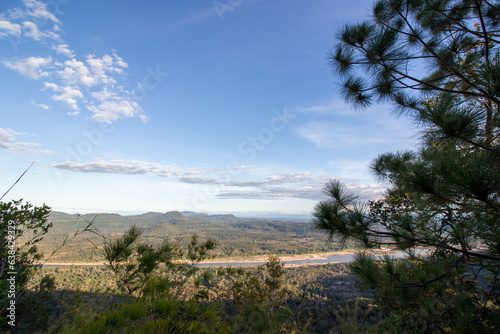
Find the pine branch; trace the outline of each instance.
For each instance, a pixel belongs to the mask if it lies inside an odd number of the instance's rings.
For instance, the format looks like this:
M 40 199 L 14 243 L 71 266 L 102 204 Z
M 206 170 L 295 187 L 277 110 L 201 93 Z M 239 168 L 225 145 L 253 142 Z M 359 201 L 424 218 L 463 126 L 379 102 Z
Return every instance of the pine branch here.
M 450 274 L 452 270 L 460 264 L 465 258 L 465 254 L 461 254 L 463 255 L 443 274 L 430 280 L 425 281 L 423 282 L 413 283 L 409 283 L 402 285 L 398 285 L 395 287 L 400 288 L 408 288 L 423 287 L 442 279 Z

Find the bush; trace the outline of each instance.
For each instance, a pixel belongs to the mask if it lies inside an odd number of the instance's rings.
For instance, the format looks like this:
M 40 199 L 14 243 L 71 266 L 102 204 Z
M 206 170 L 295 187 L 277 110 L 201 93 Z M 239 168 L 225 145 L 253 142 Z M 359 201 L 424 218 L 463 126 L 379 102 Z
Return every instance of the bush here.
M 41 266 L 39 261 L 42 257 L 36 246 L 42 239 L 52 225 L 47 219 L 50 211 L 49 207 L 45 205 L 38 207 L 34 206 L 28 202 L 24 203 L 20 201 L 0 202 L 0 305 L 0 328 L 4 329 L 16 323 L 16 314 L 15 310 L 11 311 L 17 305 L 22 302 L 22 297 L 26 290 L 26 284 L 35 273 Z M 7 311 L 8 308 L 12 309 Z

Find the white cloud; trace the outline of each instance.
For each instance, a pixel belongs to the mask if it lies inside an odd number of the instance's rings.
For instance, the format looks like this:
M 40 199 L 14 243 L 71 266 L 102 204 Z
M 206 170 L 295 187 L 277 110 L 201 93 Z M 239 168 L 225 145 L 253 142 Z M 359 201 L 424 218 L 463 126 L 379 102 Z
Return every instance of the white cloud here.
M 21 25 L 19 24 L 12 23 L 8 21 L 4 20 L 0 20 L 0 37 L 5 37 L 9 35 L 16 36 L 20 36 L 21 34 Z
M 40 149 L 41 145 L 37 143 L 27 142 L 16 142 L 16 136 L 23 135 L 9 128 L 0 128 L 0 149 L 5 150 L 12 152 L 18 153 L 29 154 L 52 153 L 51 151 L 45 150 Z
M 10 16 L 13 18 L 18 18 L 22 19 L 27 17 L 36 19 L 37 21 L 45 23 L 49 21 L 56 23 L 61 23 L 55 16 L 55 15 L 48 10 L 45 3 L 40 1 L 34 0 L 24 0 L 23 2 L 27 10 L 22 10 L 18 8 L 15 10 L 10 11 Z
M 385 193 L 387 187 L 385 185 L 377 184 L 360 185 L 358 184 L 347 184 L 348 189 L 358 196 L 359 196 L 359 200 L 363 201 L 374 200 L 382 197 Z
M 152 173 L 167 177 L 172 175 L 177 169 L 175 166 L 167 166 L 153 163 L 138 161 L 130 161 L 116 160 L 106 161 L 96 158 L 89 162 L 85 163 L 80 163 L 68 161 L 54 165 L 53 167 L 66 170 L 90 173 L 100 173 L 123 174 L 148 174 Z
M 14 8 L 8 11 L 8 18 L 4 15 L 0 15 L 0 20 L 1 18 L 0 29 L 6 30 L 6 34 L 26 38 L 30 38 L 37 41 L 47 38 L 56 40 L 60 40 L 60 36 L 55 32 L 59 29 L 57 25 L 61 23 L 60 22 L 53 13 L 48 10 L 46 5 L 44 2 L 36 0 L 24 0 L 24 8 Z M 16 19 L 19 23 L 13 23 Z M 3 35 L 0 31 L 0 37 Z
M 39 107 L 46 110 L 50 109 L 50 107 L 48 105 L 44 104 L 39 104 L 32 100 L 31 101 L 32 105 Z
M 70 108 L 74 110 L 78 110 L 77 99 L 76 101 L 77 98 L 81 99 L 83 98 L 83 94 L 78 90 L 67 86 L 68 87 L 63 87 L 61 92 L 60 94 L 56 94 L 52 96 L 52 99 L 56 101 L 60 101 L 66 103 Z
M 4 129 L 0 128 L 0 148 L 7 149 L 15 139 L 15 135 L 16 135 L 20 134 L 10 129 Z
M 30 21 L 26 21 L 22 23 L 22 28 L 23 36 L 29 38 L 31 38 L 37 41 L 38 41 L 45 38 L 49 38 L 57 40 L 59 39 L 59 36 L 53 32 L 49 31 L 44 32 L 39 30 L 38 26 L 34 23 Z
M 249 178 L 247 173 L 243 177 L 223 175 L 216 177 L 184 176 L 179 176 L 179 181 L 186 183 L 208 185 L 215 187 L 213 191 L 215 197 L 229 199 L 272 199 L 293 198 L 312 199 L 317 200 L 321 198 L 321 189 L 328 178 L 325 174 L 313 175 L 308 172 L 288 172 L 284 173 L 278 173 L 262 178 Z M 272 173 L 268 171 L 267 174 Z M 247 166 L 241 166 L 246 168 Z
M 126 118 L 133 117 L 137 115 L 141 112 L 138 103 L 132 100 L 123 99 L 119 101 L 107 100 L 97 105 L 87 106 L 87 109 L 94 113 L 92 119 L 99 122 L 106 122 L 110 123 L 119 119 L 120 118 Z
M 55 91 L 59 90 L 59 86 L 57 84 L 48 82 L 43 82 L 43 84 L 45 87 L 45 89 L 49 88 Z
M 23 0 L 24 6 L 17 7 L 0 14 L 0 38 L 10 36 L 17 36 L 16 42 L 20 43 L 29 40 L 33 40 L 49 47 L 54 54 L 53 58 L 34 56 L 22 59 L 15 59 L 0 61 L 4 66 L 17 72 L 22 75 L 35 80 L 49 80 L 52 82 L 43 82 L 44 90 L 49 88 L 55 93 L 51 96 L 52 100 L 61 102 L 70 108 L 68 114 L 74 116 L 79 114 L 80 104 L 92 113 L 91 119 L 100 122 L 113 122 L 122 118 L 139 117 L 143 123 L 148 121 L 139 105 L 131 96 L 131 92 L 123 88 L 119 81 L 126 76 L 125 70 L 130 66 L 114 51 L 99 58 L 94 55 L 86 55 L 81 62 L 75 53 L 59 34 L 61 22 L 56 16 L 60 14 L 54 7 L 39 0 Z M 46 39 L 52 39 L 51 44 L 47 43 Z M 47 106 L 36 105 L 43 108 Z
M 44 82 L 44 86 L 51 89 L 58 94 L 54 94 L 51 98 L 55 101 L 59 101 L 64 103 L 68 105 L 72 110 L 79 110 L 78 106 L 77 99 L 83 99 L 83 95 L 80 90 L 69 86 L 61 87 L 54 83 Z
M 101 83 L 108 84 L 116 84 L 116 81 L 112 74 L 123 74 L 124 72 L 121 65 L 127 65 L 121 59 L 117 60 L 112 57 L 108 55 L 105 55 L 101 58 L 97 58 L 93 55 L 87 55 L 87 63 L 96 80 Z M 115 60 L 118 67 L 115 67 Z
M 96 80 L 91 74 L 89 70 L 85 64 L 75 59 L 71 59 L 64 62 L 64 69 L 57 72 L 61 78 L 66 84 L 73 85 L 78 85 L 91 86 L 95 84 Z
M 128 68 L 128 64 L 120 57 L 115 53 L 113 53 L 113 57 L 114 55 L 116 65 L 117 65 L 124 68 Z
M 148 122 L 150 118 L 148 116 L 141 114 L 140 113 L 139 117 L 143 123 L 147 123 Z
M 22 75 L 27 77 L 31 79 L 38 79 L 49 76 L 49 72 L 48 72 L 43 69 L 53 61 L 51 57 L 42 58 L 44 57 L 30 57 L 28 58 L 21 59 L 14 61 L 4 61 L 4 65 L 8 68 L 16 71 Z
M 297 198 L 314 200 L 318 201 L 328 199 L 323 193 L 323 183 L 317 183 L 311 186 L 292 186 L 270 187 L 265 187 L 255 190 L 224 190 L 216 194 L 216 197 L 227 199 L 250 199 L 267 200 L 287 198 Z M 375 184 L 364 185 L 360 185 L 356 183 L 346 183 L 347 188 L 359 197 L 360 201 L 374 200 L 383 196 L 385 190 L 384 186 Z
M 180 177 L 179 181 L 187 183 L 206 184 L 216 184 L 233 187 L 265 187 L 273 185 L 293 184 L 300 183 L 312 183 L 317 182 L 321 177 L 314 176 L 307 172 L 297 172 L 284 173 L 267 177 L 268 178 L 253 180 L 237 180 L 230 178 L 221 178 L 219 179 L 213 178 L 186 176 Z
M 103 89 L 99 91 L 95 91 L 91 93 L 92 98 L 93 98 L 99 102 L 103 102 L 109 100 L 118 101 L 124 98 L 120 95 L 118 95 L 116 91 L 111 91 L 108 87 L 104 87 Z M 128 95 L 128 91 L 123 91 L 122 94 L 124 95 Z
M 61 54 L 65 55 L 70 58 L 72 58 L 75 56 L 74 51 L 70 50 L 68 45 L 66 44 L 59 44 L 57 45 L 53 45 L 52 48 L 54 50 L 58 53 L 56 54 Z
M 25 37 L 33 38 L 35 40 L 39 40 L 45 36 L 38 28 L 38 27 L 35 23 L 28 21 L 26 21 L 22 23 L 23 27 L 23 33 Z
M 77 172 L 96 173 L 127 174 L 131 175 L 140 174 L 148 174 L 163 177 L 175 177 L 179 182 L 210 187 L 213 197 L 229 199 L 251 199 L 270 200 L 288 198 L 295 198 L 315 200 L 327 199 L 323 192 L 324 183 L 331 178 L 323 174 L 314 175 L 308 172 L 283 172 L 273 174 L 272 170 L 265 172 L 270 176 L 253 178 L 248 174 L 233 175 L 222 168 L 209 168 L 211 167 L 181 169 L 174 165 L 163 165 L 155 163 L 139 161 L 129 161 L 117 160 L 105 161 L 101 159 L 95 159 L 83 163 L 68 161 L 53 165 L 55 168 Z M 356 181 L 340 178 L 355 193 L 360 196 L 361 201 L 375 199 L 383 195 L 384 186 L 373 184 L 360 184 Z M 246 170 L 251 166 L 238 166 L 233 170 Z
M 97 158 L 85 163 L 80 163 L 69 161 L 54 165 L 57 168 L 75 171 L 88 172 L 126 174 L 154 174 L 158 176 L 167 177 L 174 176 L 180 181 L 185 183 L 200 184 L 215 184 L 230 187 L 239 187 L 262 188 L 271 187 L 277 185 L 281 186 L 289 184 L 294 185 L 300 184 L 301 186 L 306 188 L 316 184 L 322 184 L 326 179 L 326 175 L 312 175 L 307 172 L 293 172 L 281 173 L 258 179 L 248 179 L 248 174 L 243 175 L 244 179 L 237 179 L 233 172 L 237 172 L 241 170 L 248 170 L 251 166 L 242 165 L 232 168 L 231 173 L 222 168 L 200 167 L 190 168 L 182 170 L 174 165 L 164 165 L 149 162 L 116 160 L 106 161 Z M 210 175 L 208 178 L 202 175 Z

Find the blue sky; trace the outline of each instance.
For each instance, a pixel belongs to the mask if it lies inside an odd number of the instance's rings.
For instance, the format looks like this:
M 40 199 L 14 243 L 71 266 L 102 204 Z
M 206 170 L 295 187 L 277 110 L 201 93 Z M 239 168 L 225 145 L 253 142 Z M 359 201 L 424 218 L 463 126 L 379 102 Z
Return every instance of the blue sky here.
M 35 204 L 45 203 L 55 210 L 73 213 L 104 212 L 134 213 L 177 210 L 257 216 L 267 214 L 308 214 L 322 197 L 323 182 L 333 178 L 341 179 L 366 199 L 377 198 L 385 188 L 369 174 L 368 163 L 382 152 L 414 148 L 416 131 L 407 120 L 395 118 L 388 106 L 376 105 L 365 111 L 355 111 L 342 101 L 338 93 L 338 81 L 328 65 L 327 52 L 334 47 L 336 30 L 345 24 L 357 22 L 368 17 L 371 1 L 293 0 L 282 1 L 246 0 L 195 1 L 131 1 L 24 0 L 0 2 L 0 121 L 1 189 L 6 190 L 33 161 L 37 162 L 4 200 L 23 198 Z

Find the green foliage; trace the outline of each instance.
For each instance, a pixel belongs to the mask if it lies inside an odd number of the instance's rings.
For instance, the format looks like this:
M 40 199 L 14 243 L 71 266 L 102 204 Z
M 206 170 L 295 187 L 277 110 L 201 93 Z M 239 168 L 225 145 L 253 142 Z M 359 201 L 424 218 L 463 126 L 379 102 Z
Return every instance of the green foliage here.
M 325 193 L 330 199 L 317 204 L 314 213 L 314 226 L 332 238 L 339 237 L 343 241 L 360 240 L 367 249 L 390 245 L 407 253 L 407 258 L 397 260 L 386 257 L 378 261 L 367 253 L 360 254 L 350 268 L 360 277 L 360 288 L 376 288 L 376 300 L 383 308 L 396 310 L 406 330 L 422 332 L 498 332 L 500 281 L 500 193 L 500 64 L 499 5 L 488 1 L 448 0 L 427 1 L 405 0 L 379 0 L 374 5 L 372 19 L 356 25 L 348 25 L 339 32 L 339 42 L 331 56 L 332 64 L 343 79 L 343 93 L 346 100 L 357 106 L 366 107 L 376 100 L 393 102 L 399 114 L 409 115 L 422 129 L 421 147 L 415 152 L 399 152 L 380 155 L 370 166 L 380 180 L 391 184 L 385 197 L 364 205 L 337 180 L 325 184 Z M 424 247 L 428 251 L 419 255 Z
M 252 303 L 271 302 L 279 301 L 287 295 L 288 291 L 285 287 L 282 287 L 284 271 L 283 269 L 284 265 L 275 255 L 271 255 L 266 264 L 258 266 L 255 271 L 243 271 L 241 270 L 233 271 L 231 267 L 226 270 L 222 269 L 219 275 L 226 275 L 226 279 L 231 279 L 232 283 L 229 289 L 229 293 L 234 300 L 239 303 Z
M 400 315 L 395 311 L 391 311 L 387 317 L 383 320 L 383 331 L 388 334 L 399 334 L 403 332 L 402 319 L 401 315 Z
M 194 300 L 184 301 L 173 299 L 160 299 L 155 301 L 144 299 L 120 304 L 109 310 L 91 315 L 85 313 L 74 319 L 72 323 L 67 323 L 63 328 L 59 328 L 57 332 L 64 333 L 177 333 L 229 333 L 229 328 L 219 315 L 215 307 L 202 304 Z
M 56 289 L 56 284 L 55 277 L 54 275 L 46 274 L 42 279 L 39 284 L 39 290 L 42 294 L 51 293 Z
M 202 243 L 199 242 L 197 236 L 192 236 L 191 240 L 188 245 L 188 253 L 184 253 L 178 242 L 173 242 L 165 238 L 159 247 L 154 247 L 145 243 L 138 243 L 139 239 L 144 230 L 133 225 L 120 237 L 113 239 L 104 239 L 104 245 L 103 249 L 106 265 L 115 275 L 119 287 L 131 296 L 136 292 L 140 295 L 145 294 L 151 296 L 173 293 L 184 293 L 179 288 L 183 287 L 187 279 L 193 276 L 198 270 L 196 264 L 209 256 L 209 252 L 215 248 L 215 242 L 209 239 Z
M 125 323 L 138 331 L 149 320 L 162 318 L 164 314 L 180 314 L 185 302 L 191 300 L 202 307 L 210 306 L 220 320 L 234 332 L 258 332 L 257 327 L 265 332 L 302 333 L 333 333 L 340 327 L 340 322 L 335 315 L 335 311 L 345 307 L 348 300 L 350 309 L 356 308 L 351 300 L 361 297 L 358 308 L 362 314 L 371 308 L 371 313 L 358 325 L 368 327 L 382 321 L 383 313 L 369 305 L 374 293 L 369 291 L 360 293 L 355 286 L 356 276 L 350 273 L 347 263 L 335 263 L 326 265 L 285 268 L 281 267 L 282 263 L 276 259 L 276 272 L 281 272 L 281 276 L 268 274 L 267 266 L 246 268 L 201 268 L 196 277 L 200 279 L 200 285 L 196 286 L 197 279 L 188 281 L 181 289 L 187 292 L 180 297 L 165 293 L 164 285 L 157 288 L 156 292 L 151 295 L 144 293 L 142 299 L 121 294 L 116 288 L 116 278 L 109 268 L 102 266 L 76 266 L 44 267 L 35 276 L 29 288 L 34 291 L 29 292 L 26 307 L 18 312 L 25 316 L 18 329 L 19 333 L 44 332 L 52 333 L 75 332 L 84 328 L 91 328 L 89 322 L 95 321 L 111 310 L 118 310 L 126 320 Z M 256 275 L 258 286 L 251 285 L 252 292 L 258 289 L 263 290 L 264 297 L 257 301 L 251 301 L 251 293 L 244 293 L 237 303 L 233 297 L 231 289 L 236 282 L 245 282 Z M 40 282 L 48 275 L 57 281 L 57 290 L 51 293 L 39 291 Z M 273 292 L 267 287 L 265 281 L 273 277 L 279 277 L 279 288 Z M 198 298 L 197 294 L 199 290 L 208 292 L 208 297 Z
M 39 261 L 42 256 L 36 246 L 43 238 L 51 226 L 47 219 L 50 209 L 45 205 L 39 207 L 35 207 L 28 202 L 24 203 L 20 201 L 0 202 L 0 299 L 1 326 L 6 325 L 5 311 L 10 300 L 19 300 L 25 291 L 26 284 L 34 274 L 40 268 Z
M 377 333 L 382 325 L 382 321 L 371 323 L 368 319 L 375 309 L 373 306 L 368 306 L 363 309 L 359 303 L 359 299 L 356 299 L 353 305 L 348 302 L 343 306 L 339 307 L 339 309 L 335 311 L 335 315 L 339 322 L 338 328 L 341 334 Z
M 265 304 L 251 304 L 244 307 L 239 307 L 236 315 L 232 319 L 232 332 L 237 333 L 305 333 L 304 326 L 295 321 L 295 316 L 289 308 L 285 307 L 281 307 L 275 310 L 270 310 Z
M 338 32 L 339 42 L 334 51 L 330 53 L 331 65 L 343 79 L 342 92 L 347 101 L 361 107 L 369 106 L 375 100 L 389 100 L 395 102 L 403 111 L 412 106 L 415 96 L 410 90 L 423 92 L 427 94 L 446 93 L 458 94 L 468 97 L 485 97 L 497 104 L 500 98 L 497 87 L 500 81 L 497 60 L 498 51 L 494 43 L 498 43 L 498 5 L 485 1 L 468 1 L 451 0 L 429 1 L 407 0 L 378 0 L 373 6 L 373 19 L 355 25 L 349 24 Z M 421 70 L 424 65 L 429 70 L 426 74 Z
M 223 278 L 214 289 L 216 299 L 226 303 L 227 312 L 230 316 L 230 324 L 232 332 L 243 333 L 304 333 L 309 324 L 299 313 L 292 311 L 286 301 L 293 297 L 290 289 L 284 284 L 285 278 L 284 264 L 274 255 L 270 255 L 267 263 L 248 270 L 230 268 L 218 268 L 218 276 Z
M 63 321 L 53 328 L 55 332 L 88 333 L 92 332 L 107 333 L 144 333 L 157 332 L 180 333 L 192 332 L 197 333 L 227 333 L 232 332 L 255 333 L 301 333 L 305 327 L 301 318 L 287 306 L 285 297 L 289 294 L 288 289 L 283 287 L 285 275 L 283 265 L 276 256 L 272 256 L 266 264 L 253 269 L 219 268 L 217 276 L 214 269 L 204 270 L 203 274 L 196 276 L 201 280 L 198 286 L 196 280 L 184 282 L 179 288 L 185 293 L 181 294 L 164 293 L 171 285 L 165 285 L 165 280 L 159 280 L 154 277 L 149 280 L 141 296 L 125 299 L 114 305 L 109 305 L 102 310 L 90 310 L 84 305 L 74 307 L 69 316 L 65 316 Z M 206 292 L 206 296 L 200 299 L 200 292 Z M 145 289 L 155 289 L 150 293 L 146 293 Z

